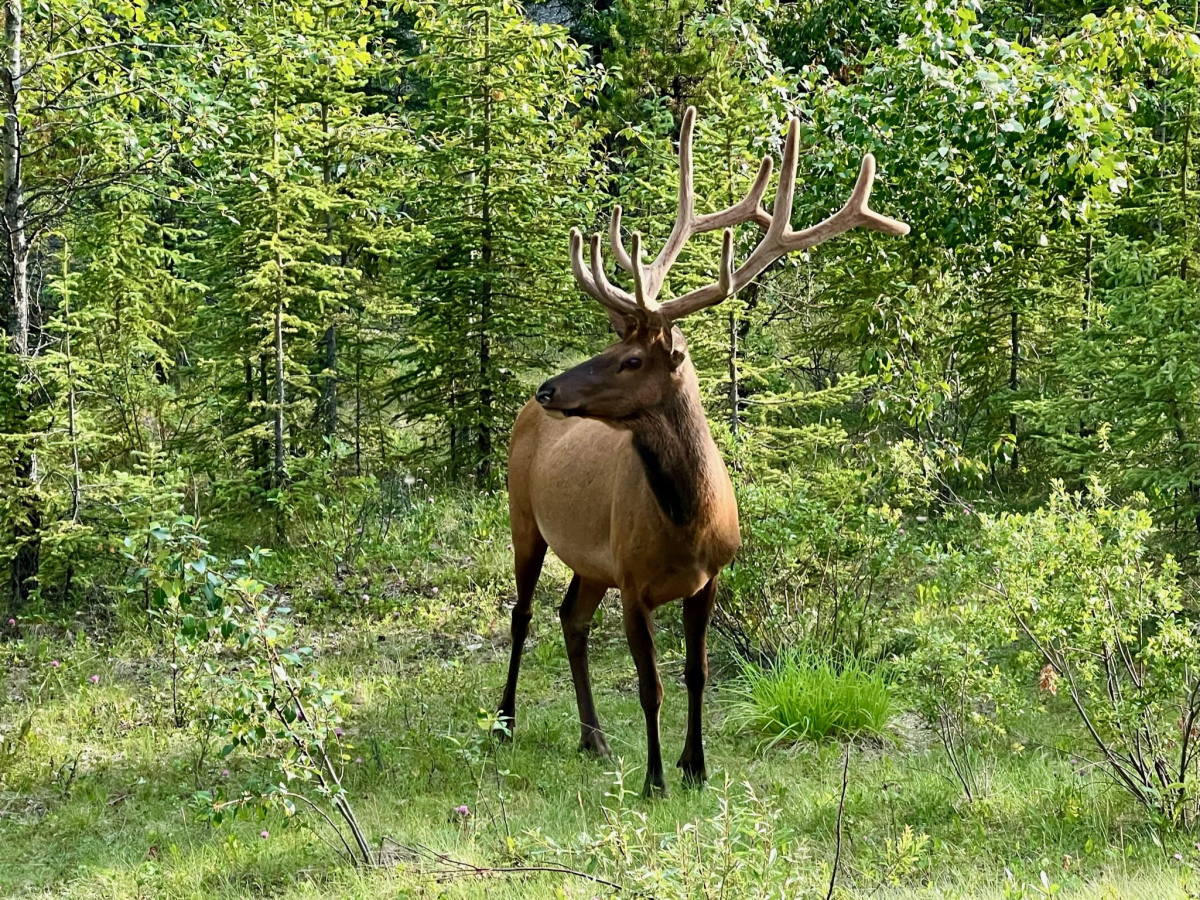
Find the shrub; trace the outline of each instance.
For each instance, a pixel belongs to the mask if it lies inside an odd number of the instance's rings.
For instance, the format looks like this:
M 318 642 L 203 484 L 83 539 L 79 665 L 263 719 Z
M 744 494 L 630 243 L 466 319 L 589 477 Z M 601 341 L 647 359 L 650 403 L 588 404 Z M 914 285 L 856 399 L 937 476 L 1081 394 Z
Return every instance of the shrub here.
M 347 748 L 343 739 L 340 693 L 328 687 L 312 663 L 313 649 L 298 642 L 286 602 L 252 575 L 264 551 L 254 549 L 247 558 L 224 563 L 207 551 L 208 544 L 190 517 L 180 517 L 169 527 L 152 523 L 145 537 L 126 539 L 126 556 L 133 564 L 127 590 L 149 597 L 150 614 L 172 646 L 172 695 L 178 727 L 190 722 L 196 733 L 201 765 L 214 739 L 223 744 L 220 754 L 224 759 L 239 752 L 263 765 L 262 779 L 230 797 L 221 790 L 195 792 L 195 799 L 214 826 L 248 811 L 263 814 L 272 809 L 282 810 L 288 821 L 311 825 L 301 814 L 309 813 L 327 827 L 341 846 L 330 845 L 352 863 L 370 865 L 374 857 L 341 784 Z M 312 830 L 327 843 L 318 826 Z
M 1100 486 L 1093 483 L 1087 496 L 1058 490 L 1046 507 L 1026 515 L 983 516 L 977 549 L 945 555 L 936 589 L 928 590 L 914 620 L 914 635 L 921 645 L 906 664 L 925 711 L 942 730 L 947 715 L 959 729 L 966 722 L 982 723 L 1002 710 L 1016 713 L 1035 694 L 1045 703 L 1062 692 L 1093 750 L 1093 762 L 1149 811 L 1166 821 L 1184 825 L 1197 796 L 1196 761 L 1200 754 L 1200 650 L 1195 594 L 1183 591 L 1178 566 L 1170 556 L 1157 560 L 1148 552 L 1154 529 L 1147 511 L 1109 505 Z
M 858 734 L 883 735 L 894 709 L 891 687 L 879 668 L 868 668 L 853 659 L 838 667 L 827 657 L 792 650 L 782 654 L 774 663 L 764 666 L 749 662 L 743 663 L 733 716 L 742 726 L 766 736 L 768 745 L 781 741 L 818 740 Z
M 836 462 L 799 466 L 792 471 L 739 479 L 738 494 L 743 543 L 735 563 L 722 578 L 723 590 L 712 625 L 743 657 L 770 660 L 788 648 L 802 645 L 859 658 L 884 658 L 892 649 L 893 629 L 902 621 L 898 599 L 908 595 L 915 578 L 915 537 L 906 530 L 903 511 L 928 498 L 911 447 L 896 446 L 866 474 L 857 466 Z

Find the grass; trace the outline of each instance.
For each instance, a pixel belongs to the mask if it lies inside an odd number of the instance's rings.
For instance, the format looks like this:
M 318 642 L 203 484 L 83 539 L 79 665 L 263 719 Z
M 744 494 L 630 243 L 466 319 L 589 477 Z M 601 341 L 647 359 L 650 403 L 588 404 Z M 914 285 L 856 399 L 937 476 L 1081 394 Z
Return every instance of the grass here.
M 827 656 L 792 650 L 765 667 L 747 661 L 743 663 L 731 717 L 746 728 L 766 737 L 768 747 L 783 741 L 818 740 L 865 735 L 883 737 L 895 710 L 891 687 L 878 667 L 870 668 L 853 659 L 838 667 Z
M 636 681 L 613 596 L 602 606 L 592 637 L 592 674 L 599 712 L 616 758 L 600 762 L 577 753 L 578 727 L 569 670 L 555 611 L 566 585 L 566 571 L 550 560 L 536 596 L 533 633 L 522 670 L 515 740 L 496 744 L 477 722 L 500 696 L 507 666 L 507 540 L 498 503 L 458 510 L 430 505 L 377 558 L 348 572 L 329 564 L 307 584 L 292 584 L 297 614 L 325 675 L 347 700 L 345 786 L 372 845 L 388 848 L 388 866 L 364 872 L 346 868 L 302 820 L 244 818 L 215 829 L 198 815 L 192 794 L 219 787 L 232 796 L 264 775 L 248 760 L 204 750 L 191 726 L 175 727 L 169 659 L 133 628 L 105 635 L 87 625 L 21 627 L 21 639 L 0 644 L 0 896 L 8 900 L 201 900 L 357 900 L 361 898 L 590 898 L 614 895 L 605 887 L 565 873 L 438 880 L 444 865 L 394 849 L 389 839 L 485 867 L 556 864 L 591 873 L 655 898 L 825 897 L 834 852 L 843 747 L 826 741 L 765 742 L 744 731 L 747 680 L 716 636 L 705 729 L 710 788 L 687 792 L 669 771 L 670 797 L 646 802 L 625 790 L 640 785 L 646 740 Z M 1193 837 L 1156 830 L 1122 792 L 1072 761 L 1064 744 L 1065 723 L 1046 713 L 1030 721 L 1030 734 L 978 749 L 983 791 L 974 804 L 965 802 L 930 734 L 911 715 L 893 717 L 894 740 L 851 743 L 838 897 L 892 900 L 1041 897 L 1043 872 L 1059 898 L 1181 900 L 1197 887 Z M 836 721 L 836 728 L 880 733 L 901 701 L 876 672 L 840 673 L 797 659 L 758 678 L 767 711 L 818 683 L 821 715 L 794 705 L 776 716 L 781 723 Z M 682 746 L 686 722 L 683 637 L 676 606 L 659 614 L 658 648 L 665 695 L 661 729 L 668 763 Z

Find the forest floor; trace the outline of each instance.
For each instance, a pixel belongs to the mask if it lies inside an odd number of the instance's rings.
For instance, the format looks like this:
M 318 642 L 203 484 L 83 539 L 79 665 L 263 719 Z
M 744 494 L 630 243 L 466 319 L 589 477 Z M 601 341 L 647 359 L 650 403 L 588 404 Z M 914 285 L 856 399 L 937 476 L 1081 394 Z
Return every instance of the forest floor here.
M 367 834 L 384 848 L 388 865 L 364 873 L 345 866 L 311 830 L 285 826 L 282 817 L 244 818 L 214 828 L 198 814 L 192 795 L 222 785 L 231 793 L 255 778 L 254 765 L 201 752 L 192 731 L 173 727 L 168 666 L 146 643 L 31 630 L 0 681 L 0 734 L 33 711 L 28 738 L 0 750 L 0 898 L 172 898 L 605 897 L 616 890 L 573 874 L 494 874 L 446 879 L 436 873 L 455 866 L 400 851 L 392 841 L 484 867 L 559 865 L 602 876 L 641 896 L 745 896 L 751 885 L 777 884 L 776 896 L 826 897 L 832 861 L 846 747 L 834 744 L 765 748 L 730 721 L 733 664 L 716 649 L 706 737 L 710 787 L 688 792 L 670 767 L 668 799 L 646 801 L 620 790 L 641 788 L 644 734 L 634 675 L 611 594 L 593 635 L 593 673 L 600 715 L 615 755 L 611 762 L 579 755 L 575 704 L 555 608 L 566 577 L 557 569 L 543 577 L 521 681 L 515 742 L 498 745 L 478 721 L 498 700 L 509 655 L 504 597 L 468 606 L 428 595 L 407 597 L 404 613 L 324 610 L 306 626 L 327 678 L 348 693 L 346 788 Z M 837 897 L 1081 897 L 1165 899 L 1197 896 L 1194 837 L 1159 837 L 1125 795 L 1051 747 L 1005 743 L 976 759 L 982 795 L 970 804 L 950 776 L 940 747 L 915 716 L 901 713 L 890 740 L 850 745 Z M 686 705 L 679 619 L 669 611 L 660 621 L 659 648 L 665 695 L 661 729 L 669 768 L 683 741 Z

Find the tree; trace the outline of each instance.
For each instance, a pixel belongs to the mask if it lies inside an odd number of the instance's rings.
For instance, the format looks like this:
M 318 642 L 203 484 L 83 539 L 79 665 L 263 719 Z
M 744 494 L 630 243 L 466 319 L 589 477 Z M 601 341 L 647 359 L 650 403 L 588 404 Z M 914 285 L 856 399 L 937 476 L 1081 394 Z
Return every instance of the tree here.
M 0 371 L 3 381 L 5 454 L 12 462 L 5 518 L 13 539 L 9 598 L 13 609 L 20 609 L 37 588 L 44 496 L 38 454 L 41 437 L 34 427 L 35 410 L 48 399 L 35 373 L 35 361 L 44 343 L 37 290 L 30 278 L 30 261 L 50 262 L 55 252 L 47 243 L 53 228 L 67 211 L 112 185 L 135 186 L 164 159 L 166 143 L 155 138 L 171 106 L 162 90 L 159 54 L 172 41 L 172 25 L 147 17 L 145 5 L 134 0 L 98 5 L 86 0 L 55 0 L 35 6 L 27 20 L 23 0 L 6 0 L 4 7 L 4 59 L 0 82 L 3 98 L 3 202 L 0 206 L 0 228 L 5 236 L 3 307 L 0 311 L 8 336 Z M 158 115 L 148 115 L 152 106 L 159 107 Z
M 491 483 L 503 445 L 503 433 L 528 391 L 522 379 L 531 370 L 543 369 L 550 352 L 579 342 L 582 305 L 571 285 L 566 243 L 568 224 L 594 219 L 594 166 L 591 129 L 585 126 L 579 106 L 596 95 L 599 73 L 586 68 L 584 53 L 560 28 L 530 24 L 516 4 L 490 2 L 414 3 L 411 7 L 423 48 L 415 64 L 425 83 L 425 107 L 409 115 L 420 150 L 411 207 L 422 211 L 428 238 L 414 244 L 406 266 L 414 313 L 406 321 L 407 346 L 401 353 L 402 372 L 395 387 L 406 417 L 437 425 L 452 472 L 472 471 L 481 484 Z

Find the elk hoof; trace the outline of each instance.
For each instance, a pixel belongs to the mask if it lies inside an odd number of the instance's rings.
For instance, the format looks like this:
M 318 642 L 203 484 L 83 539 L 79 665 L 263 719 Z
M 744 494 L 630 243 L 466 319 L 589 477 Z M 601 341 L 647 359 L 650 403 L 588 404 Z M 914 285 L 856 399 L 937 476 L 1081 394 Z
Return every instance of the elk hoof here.
M 668 789 L 660 773 L 656 778 L 648 774 L 642 790 L 642 797 L 648 799 L 665 799 L 668 795 Z
M 682 779 L 685 788 L 694 789 L 701 789 L 707 780 L 706 766 L 702 755 L 698 761 L 693 758 L 691 754 L 685 751 L 677 763 L 677 767 L 682 769 L 683 775 Z
M 611 751 L 603 735 L 598 732 L 593 732 L 581 738 L 580 751 L 598 759 L 607 759 L 611 758 Z

